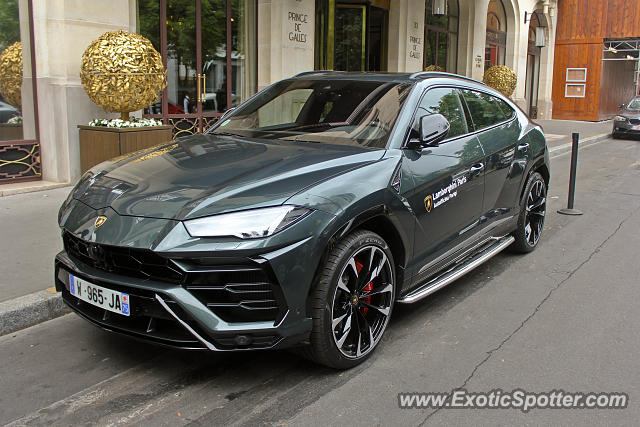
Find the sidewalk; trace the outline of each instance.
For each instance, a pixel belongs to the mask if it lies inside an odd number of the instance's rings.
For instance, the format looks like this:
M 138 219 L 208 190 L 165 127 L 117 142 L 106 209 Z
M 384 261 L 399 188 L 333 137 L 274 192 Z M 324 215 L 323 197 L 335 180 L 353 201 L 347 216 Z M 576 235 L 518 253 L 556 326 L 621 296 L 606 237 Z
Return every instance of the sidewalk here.
M 595 138 L 604 138 L 610 136 L 612 129 L 612 120 L 598 122 L 570 121 L 568 120 L 533 120 L 542 126 L 546 137 L 548 146 L 552 149 L 572 142 L 572 132 L 578 132 L 580 135 L 580 141 L 589 140 Z
M 11 195 L 0 196 L 0 235 L 3 243 L 0 247 L 0 259 L 5 260 L 0 266 L 0 335 L 46 320 L 66 312 L 59 300 L 59 295 L 45 289 L 53 287 L 53 261 L 55 254 L 61 250 L 62 246 L 57 220 L 58 210 L 71 188 L 66 187 L 33 192 L 36 187 L 32 184 L 24 184 L 25 191 L 22 195 L 19 184 L 10 184 Z M 550 120 L 541 120 L 537 122 L 543 126 L 552 155 L 570 150 L 571 132 L 580 132 L 580 142 L 586 144 L 608 137 L 611 131 L 611 121 L 594 123 L 587 122 Z M 5 186 L 0 186 L 0 195 Z M 8 324 L 14 325 L 9 329 Z

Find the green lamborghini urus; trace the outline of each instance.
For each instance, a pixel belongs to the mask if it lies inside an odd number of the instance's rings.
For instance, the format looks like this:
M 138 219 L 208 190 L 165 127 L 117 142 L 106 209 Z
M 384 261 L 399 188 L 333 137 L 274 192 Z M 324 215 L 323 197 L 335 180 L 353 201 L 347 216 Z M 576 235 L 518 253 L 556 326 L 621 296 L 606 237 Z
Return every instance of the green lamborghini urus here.
M 160 344 L 186 349 L 234 351 L 296 347 L 311 360 L 336 368 L 350 368 L 366 359 L 381 341 L 396 303 L 415 303 L 450 283 L 508 247 L 522 253 L 535 249 L 542 234 L 550 175 L 549 154 L 543 133 L 509 98 L 479 82 L 456 75 L 433 72 L 409 74 L 383 73 L 309 72 L 273 84 L 225 114 L 205 133 L 164 142 L 152 149 L 102 163 L 84 174 L 58 212 L 64 248 L 55 258 L 55 280 L 64 300 L 78 315 L 105 329 Z

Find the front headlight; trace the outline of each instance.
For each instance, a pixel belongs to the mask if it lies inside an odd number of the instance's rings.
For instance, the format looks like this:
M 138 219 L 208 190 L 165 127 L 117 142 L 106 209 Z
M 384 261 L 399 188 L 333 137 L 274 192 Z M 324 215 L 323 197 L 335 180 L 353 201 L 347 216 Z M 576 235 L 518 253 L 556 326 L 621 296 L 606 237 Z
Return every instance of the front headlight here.
M 192 237 L 237 237 L 245 239 L 268 237 L 286 228 L 309 213 L 310 209 L 289 205 L 263 208 L 217 215 L 184 221 L 185 228 Z
M 623 116 L 615 116 L 614 120 L 617 121 L 627 121 L 627 118 Z

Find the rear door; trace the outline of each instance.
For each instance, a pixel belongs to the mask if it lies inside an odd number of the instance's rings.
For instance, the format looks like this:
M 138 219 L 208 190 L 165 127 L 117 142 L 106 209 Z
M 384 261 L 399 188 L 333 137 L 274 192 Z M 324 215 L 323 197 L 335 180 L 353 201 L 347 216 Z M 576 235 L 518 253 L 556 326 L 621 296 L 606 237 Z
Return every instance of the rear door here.
M 446 87 L 427 89 L 420 102 L 412 127 L 410 138 L 418 138 L 418 124 L 421 116 L 437 113 L 443 114 L 451 124 L 449 136 L 437 146 L 418 150 L 404 149 L 403 171 L 412 177 L 414 185 L 405 195 L 418 221 L 414 247 L 414 265 L 417 281 L 429 276 L 442 258 L 467 237 L 466 231 L 471 230 L 477 222 L 482 210 L 484 183 L 484 153 L 476 136 L 470 134 L 458 89 Z
M 526 136 L 521 136 L 521 126 L 512 107 L 498 97 L 478 91 L 468 90 L 460 90 L 472 121 L 471 125 L 474 129 L 485 153 L 485 164 L 486 170 L 484 196 L 482 214 L 492 221 L 514 215 L 523 176 L 529 152 Z

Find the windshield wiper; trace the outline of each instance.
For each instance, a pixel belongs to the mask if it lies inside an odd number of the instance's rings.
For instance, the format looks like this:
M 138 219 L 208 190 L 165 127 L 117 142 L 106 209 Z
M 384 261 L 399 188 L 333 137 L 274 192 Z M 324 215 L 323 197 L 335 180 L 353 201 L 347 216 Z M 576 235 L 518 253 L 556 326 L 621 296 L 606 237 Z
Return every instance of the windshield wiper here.
M 231 136 L 236 137 L 242 137 L 242 135 L 240 135 L 224 131 L 219 131 L 221 132 L 215 132 L 211 134 L 214 135 Z

